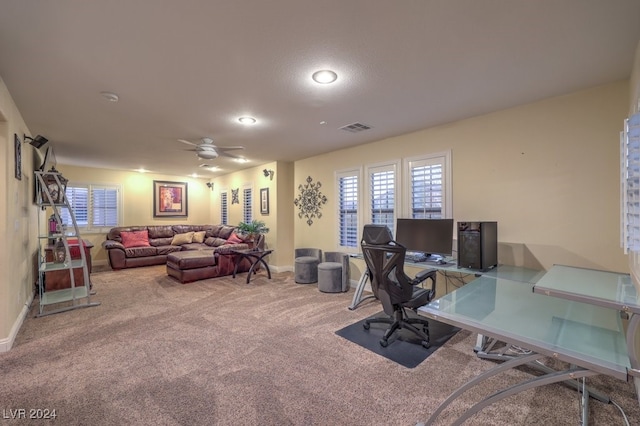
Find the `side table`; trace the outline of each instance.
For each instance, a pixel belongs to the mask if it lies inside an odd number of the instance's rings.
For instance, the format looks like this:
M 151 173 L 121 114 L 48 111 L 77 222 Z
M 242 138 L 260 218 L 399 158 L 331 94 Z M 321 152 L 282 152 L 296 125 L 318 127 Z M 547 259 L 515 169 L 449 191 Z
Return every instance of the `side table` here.
M 236 250 L 229 250 L 231 254 L 237 255 L 234 260 L 234 265 L 233 278 L 236 277 L 238 266 L 242 260 L 246 258 L 251 262 L 251 266 L 248 272 L 246 283 L 249 284 L 251 276 L 257 272 L 255 269 L 260 262 L 264 266 L 269 279 L 271 279 L 271 274 L 269 266 L 264 259 L 268 255 L 272 253 L 273 249 L 268 249 L 252 248 L 254 249 Z

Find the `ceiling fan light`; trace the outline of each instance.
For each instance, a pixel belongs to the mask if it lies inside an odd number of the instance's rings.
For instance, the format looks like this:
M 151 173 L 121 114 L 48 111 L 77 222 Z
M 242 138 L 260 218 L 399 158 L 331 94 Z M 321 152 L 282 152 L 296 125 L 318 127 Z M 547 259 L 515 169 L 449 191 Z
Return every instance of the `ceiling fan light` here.
M 312 79 L 316 82 L 320 84 L 328 84 L 332 83 L 337 80 L 337 75 L 334 71 L 328 70 L 319 70 L 312 74 Z

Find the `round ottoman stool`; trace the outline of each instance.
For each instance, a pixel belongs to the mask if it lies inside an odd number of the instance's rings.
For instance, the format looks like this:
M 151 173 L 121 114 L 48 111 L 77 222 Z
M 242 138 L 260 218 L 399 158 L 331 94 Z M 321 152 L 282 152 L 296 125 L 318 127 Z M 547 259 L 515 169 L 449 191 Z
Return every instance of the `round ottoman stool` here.
M 331 293 L 343 292 L 342 283 L 342 264 L 335 262 L 323 262 L 318 265 L 318 290 L 322 292 Z
M 319 261 L 318 257 L 312 256 L 303 256 L 295 258 L 295 282 L 302 284 L 316 283 L 318 280 L 318 267 Z

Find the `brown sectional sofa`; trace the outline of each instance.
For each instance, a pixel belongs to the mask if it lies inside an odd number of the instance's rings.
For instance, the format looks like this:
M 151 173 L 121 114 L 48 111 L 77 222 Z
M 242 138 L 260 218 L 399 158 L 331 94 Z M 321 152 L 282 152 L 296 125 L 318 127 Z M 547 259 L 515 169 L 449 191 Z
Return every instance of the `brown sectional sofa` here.
M 182 251 L 207 251 L 211 253 L 213 259 L 206 267 L 206 272 L 200 279 L 233 274 L 234 260 L 232 256 L 224 255 L 231 249 L 244 249 L 249 248 L 249 242 L 235 242 L 236 227 L 225 225 L 163 225 L 161 226 L 136 226 L 112 228 L 107 235 L 106 239 L 102 244 L 108 254 L 109 263 L 112 269 L 120 269 L 145 266 L 167 264 L 167 260 L 170 254 Z M 140 233 L 148 235 L 148 245 L 131 247 L 126 247 L 123 243 L 123 232 L 126 240 L 132 233 Z M 204 232 L 203 242 L 185 242 L 176 246 L 176 235 L 184 235 L 192 232 Z M 238 266 L 238 272 L 245 272 L 249 270 L 251 264 L 244 259 Z M 258 241 L 251 244 L 259 247 L 264 248 L 264 236 L 260 236 Z M 168 264 L 168 274 L 172 275 L 170 269 Z

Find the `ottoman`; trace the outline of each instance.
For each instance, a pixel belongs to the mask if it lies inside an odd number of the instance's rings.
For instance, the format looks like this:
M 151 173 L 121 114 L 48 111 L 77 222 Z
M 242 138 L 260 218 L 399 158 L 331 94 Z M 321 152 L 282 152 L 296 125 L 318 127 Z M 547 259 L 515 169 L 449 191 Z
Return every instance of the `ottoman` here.
M 318 290 L 322 292 L 331 293 L 343 292 L 343 281 L 342 264 L 337 262 L 323 262 L 318 265 Z
M 169 254 L 167 258 L 166 269 L 168 275 L 175 278 L 182 283 L 186 283 L 204 279 L 216 277 L 218 273 L 215 256 L 212 250 L 189 250 L 176 252 Z

